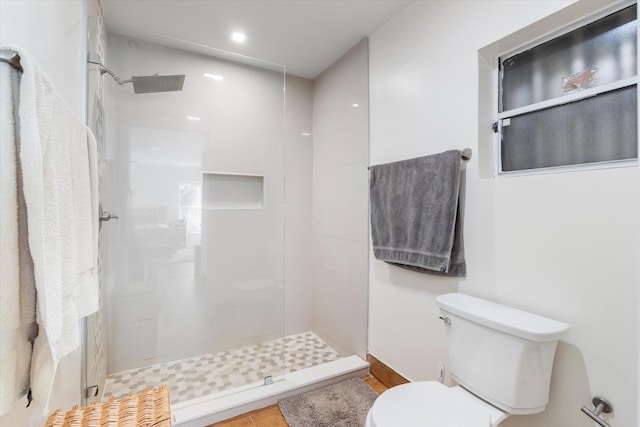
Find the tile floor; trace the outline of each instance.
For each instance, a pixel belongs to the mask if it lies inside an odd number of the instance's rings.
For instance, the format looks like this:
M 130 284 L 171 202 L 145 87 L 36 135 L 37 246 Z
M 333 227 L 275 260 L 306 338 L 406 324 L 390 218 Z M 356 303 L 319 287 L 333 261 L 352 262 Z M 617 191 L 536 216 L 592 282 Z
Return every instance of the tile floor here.
M 277 404 L 261 409 L 257 410 L 217 423 L 207 426 L 208 427 L 289 427 Z M 382 383 L 372 376 L 367 376 L 362 379 L 375 391 L 379 394 L 388 389 Z
M 172 405 L 185 401 L 253 383 L 262 383 L 265 376 L 271 375 L 275 376 L 287 372 L 292 372 L 338 359 L 342 357 L 311 331 L 282 338 L 256 345 L 246 346 L 226 351 L 150 366 L 109 375 L 106 383 L 103 402 L 113 395 L 115 399 L 126 396 L 131 392 L 139 393 L 146 387 L 157 387 L 165 382 L 169 386 Z

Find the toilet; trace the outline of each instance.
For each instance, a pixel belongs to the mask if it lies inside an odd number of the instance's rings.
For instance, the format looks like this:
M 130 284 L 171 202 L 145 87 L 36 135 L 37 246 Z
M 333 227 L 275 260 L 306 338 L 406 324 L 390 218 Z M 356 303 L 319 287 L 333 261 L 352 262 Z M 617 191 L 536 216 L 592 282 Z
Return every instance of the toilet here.
M 400 427 L 411 426 L 434 427 L 498 427 L 509 415 L 528 415 L 544 411 L 548 402 L 552 366 L 558 340 L 570 328 L 567 324 L 510 307 L 460 293 L 451 293 L 436 297 L 436 303 L 440 309 L 448 340 L 451 377 L 459 384 L 451 388 L 436 381 L 422 381 L 400 385 L 389 389 L 379 396 L 367 414 L 365 427 Z

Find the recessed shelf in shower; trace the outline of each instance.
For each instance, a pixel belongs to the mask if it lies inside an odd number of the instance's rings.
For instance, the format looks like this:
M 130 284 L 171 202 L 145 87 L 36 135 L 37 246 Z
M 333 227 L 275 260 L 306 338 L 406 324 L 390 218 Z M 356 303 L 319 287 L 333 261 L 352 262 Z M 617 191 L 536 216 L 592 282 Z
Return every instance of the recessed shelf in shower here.
M 203 172 L 203 209 L 264 209 L 264 176 L 260 175 L 232 173 L 210 172 Z

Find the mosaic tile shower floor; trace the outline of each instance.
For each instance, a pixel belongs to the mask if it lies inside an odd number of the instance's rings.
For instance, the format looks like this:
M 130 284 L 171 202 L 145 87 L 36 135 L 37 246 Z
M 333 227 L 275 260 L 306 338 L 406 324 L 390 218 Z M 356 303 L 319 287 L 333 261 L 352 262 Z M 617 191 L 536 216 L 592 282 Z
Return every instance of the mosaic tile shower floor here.
M 106 383 L 103 402 L 113 395 L 115 399 L 126 396 L 131 392 L 139 393 L 146 387 L 156 387 L 164 383 L 169 384 L 171 403 L 175 404 L 256 382 L 262 382 L 265 376 L 282 374 L 284 372 L 293 372 L 342 358 L 342 357 L 311 331 L 270 341 L 257 345 L 244 346 L 234 349 L 131 370 L 109 375 Z

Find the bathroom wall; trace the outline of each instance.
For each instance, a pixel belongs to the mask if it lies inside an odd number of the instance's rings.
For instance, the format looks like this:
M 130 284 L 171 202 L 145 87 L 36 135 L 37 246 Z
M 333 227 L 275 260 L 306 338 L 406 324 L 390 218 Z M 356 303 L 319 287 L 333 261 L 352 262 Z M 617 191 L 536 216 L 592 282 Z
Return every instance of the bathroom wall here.
M 492 105 L 486 100 L 492 84 L 485 80 L 488 58 L 479 57 L 478 50 L 516 32 L 521 43 L 574 20 L 611 2 L 529 1 L 415 2 L 370 36 L 371 164 L 377 164 L 440 152 L 449 149 L 473 148 L 473 157 L 466 167 L 465 203 L 465 241 L 468 271 L 466 279 L 441 278 L 398 269 L 370 257 L 369 352 L 411 380 L 437 379 L 439 362 L 447 362 L 446 336 L 433 299 L 439 294 L 461 291 L 567 322 L 572 327 L 557 348 L 549 404 L 546 413 L 506 420 L 505 427 L 590 426 L 594 424 L 579 410 L 582 405 L 591 405 L 591 397 L 601 395 L 613 402 L 614 413 L 608 418 L 612 426 L 637 426 L 637 329 L 639 181 L 637 167 L 494 178 L 486 166 L 493 161 L 491 144 L 478 137 L 490 132 Z M 479 79 L 479 63 L 484 74 Z
M 367 307 L 368 183 L 368 46 L 365 38 L 315 79 L 313 91 L 313 330 L 342 354 L 357 354 L 363 358 L 366 354 Z
M 57 91 L 65 100 L 72 111 L 77 114 L 80 120 L 84 119 L 86 102 L 84 85 L 78 83 L 84 79 L 85 65 L 84 36 L 84 0 L 1 0 L 0 5 L 0 42 L 4 45 L 15 45 L 27 49 L 40 64 L 52 81 Z
M 55 88 L 78 119 L 84 121 L 85 113 L 85 102 L 84 83 L 85 79 L 84 20 L 85 13 L 84 0 L 1 0 L 0 5 L 0 46 L 14 45 L 26 48 L 40 64 L 53 83 Z M 80 366 L 80 349 L 61 360 L 54 385 L 50 409 L 62 408 L 68 410 L 74 405 L 80 403 Z M 35 427 L 44 425 L 47 416 L 40 413 L 36 401 L 30 408 L 26 408 L 26 398 L 22 398 L 11 412 L 0 418 L 0 426 L 22 426 Z

